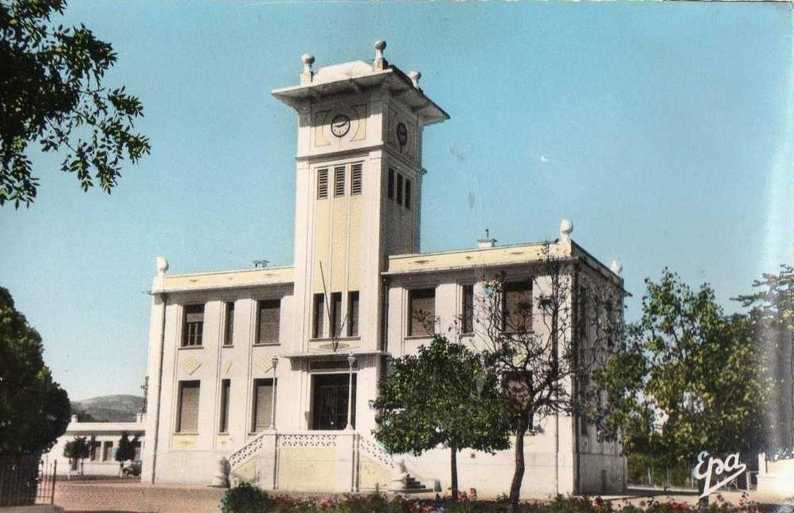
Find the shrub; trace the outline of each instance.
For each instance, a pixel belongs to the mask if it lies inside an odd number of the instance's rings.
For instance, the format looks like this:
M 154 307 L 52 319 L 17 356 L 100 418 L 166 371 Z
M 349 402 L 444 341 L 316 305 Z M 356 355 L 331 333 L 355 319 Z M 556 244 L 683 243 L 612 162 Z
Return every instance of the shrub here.
M 268 495 L 262 490 L 246 482 L 242 482 L 237 487 L 229 489 L 222 497 L 220 505 L 221 513 L 265 513 L 270 501 Z

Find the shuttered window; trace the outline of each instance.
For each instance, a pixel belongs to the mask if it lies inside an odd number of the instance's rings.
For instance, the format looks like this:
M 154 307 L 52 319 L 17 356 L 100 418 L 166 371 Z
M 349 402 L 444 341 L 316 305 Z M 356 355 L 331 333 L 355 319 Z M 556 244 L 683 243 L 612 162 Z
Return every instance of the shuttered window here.
M 324 199 L 328 197 L 328 169 L 324 168 L 317 171 L 317 199 Z
M 273 379 L 256 379 L 254 382 L 254 401 L 253 408 L 252 431 L 258 432 L 268 428 L 271 423 L 273 388 Z
M 411 201 L 412 193 L 411 186 L 412 188 L 412 183 L 410 179 L 406 178 L 405 181 L 405 192 L 404 205 L 407 209 L 411 209 Z
M 393 169 L 388 169 L 388 182 L 387 195 L 389 199 L 394 199 L 394 194 L 395 178 L 394 174 L 395 174 Z
M 339 167 L 334 168 L 334 194 L 336 197 L 345 195 L 345 169 L 344 165 Z
M 342 292 L 335 292 L 331 294 L 331 315 L 332 321 L 331 325 L 333 330 L 332 337 L 336 337 L 341 336 L 343 320 L 342 301 Z
M 313 325 L 312 334 L 313 338 L 322 338 L 324 333 L 324 325 L 325 313 L 324 298 L 324 294 L 315 294 L 313 302 Z
M 200 392 L 200 381 L 182 381 L 179 385 L 179 402 L 177 423 L 177 427 L 176 431 L 182 433 L 198 433 L 198 412 Z
M 223 379 L 221 383 L 220 411 L 219 420 L 219 433 L 228 433 L 230 398 L 230 379 Z
M 225 327 L 223 345 L 225 346 L 229 346 L 233 345 L 234 321 L 234 309 L 235 305 L 234 302 L 227 302 L 225 305 Z
M 474 289 L 473 285 L 464 285 L 462 289 L 462 332 L 467 334 L 473 332 L 474 310 Z
M 435 289 L 431 288 L 429 289 L 417 289 L 409 291 L 409 336 L 429 336 L 433 334 L 435 321 Z
M 351 166 L 351 195 L 357 195 L 361 194 L 362 190 L 362 171 L 363 165 L 360 163 L 356 163 Z
M 396 200 L 397 204 L 402 205 L 403 195 L 403 176 L 399 173 L 397 174 L 396 191 Z
M 359 326 L 359 291 L 350 291 L 348 297 L 348 336 L 354 337 L 358 336 Z
M 532 297 L 531 284 L 527 281 L 525 282 L 519 282 L 505 283 L 504 288 L 503 313 L 504 330 L 511 332 L 528 332 L 532 330 Z
M 182 346 L 202 346 L 204 310 L 204 304 L 200 305 L 186 305 L 184 308 L 184 320 Z
M 257 344 L 275 344 L 279 343 L 280 307 L 280 300 L 264 300 L 258 302 L 258 317 Z

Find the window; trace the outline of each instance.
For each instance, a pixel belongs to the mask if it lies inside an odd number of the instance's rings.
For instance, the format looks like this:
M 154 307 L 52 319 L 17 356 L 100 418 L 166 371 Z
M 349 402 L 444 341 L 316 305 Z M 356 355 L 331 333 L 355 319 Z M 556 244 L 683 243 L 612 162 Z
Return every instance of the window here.
M 587 289 L 583 287 L 579 289 L 578 310 L 576 333 L 578 338 L 577 342 L 579 353 L 579 357 L 583 359 L 587 343 L 590 322 L 588 306 L 589 298 L 589 293 Z
M 228 431 L 230 400 L 230 379 L 222 379 L 221 384 L 220 411 L 219 428 L 219 433 L 227 433 Z
M 234 310 L 235 306 L 234 302 L 226 302 L 225 305 L 225 328 L 223 344 L 225 346 L 229 346 L 233 345 L 234 319 Z
M 328 197 L 328 169 L 319 169 L 317 177 L 317 199 L 324 199 Z
M 177 427 L 176 431 L 179 433 L 197 433 L 198 429 L 198 414 L 200 390 L 200 381 L 183 381 L 179 383 L 179 403 L 178 410 Z
M 102 461 L 112 461 L 114 458 L 113 445 L 114 445 L 112 441 L 105 441 L 103 447 Z
M 507 283 L 504 286 L 503 317 L 504 331 L 522 333 L 532 331 L 532 301 L 531 284 L 527 281 Z
M 334 194 L 336 197 L 345 195 L 345 169 L 344 165 L 339 167 L 334 168 Z
M 396 198 L 396 201 L 398 205 L 402 205 L 403 193 L 403 177 L 401 174 L 397 174 Z
M 186 305 L 184 308 L 184 321 L 182 347 L 202 346 L 203 321 L 204 315 L 204 304 L 199 305 Z
M 388 187 L 387 194 L 389 199 L 394 199 L 394 178 L 395 180 L 394 174 L 394 170 L 389 168 L 388 173 Z
M 589 375 L 585 373 L 581 375 L 579 390 L 580 400 L 585 401 L 587 395 L 589 384 Z M 581 414 L 579 419 L 580 425 L 580 435 L 588 435 L 588 427 L 586 419 Z
M 405 198 L 404 205 L 407 209 L 411 209 L 411 180 L 407 178 L 405 180 Z
M 352 165 L 351 170 L 351 195 L 360 195 L 362 191 L 362 170 L 363 166 L 360 162 Z
M 336 337 L 340 336 L 342 332 L 342 325 L 343 321 L 342 316 L 342 292 L 335 292 L 331 294 L 331 313 L 332 323 L 331 321 L 332 332 L 331 336 Z
M 616 326 L 615 322 L 616 322 L 613 309 L 612 301 L 610 297 L 605 304 L 605 335 L 607 339 L 607 346 L 610 350 L 614 348 L 614 335 Z
M 280 304 L 280 300 L 275 300 L 264 300 L 258 302 L 258 318 L 257 335 L 256 344 L 279 344 Z
M 142 449 L 141 442 L 139 441 L 132 441 L 131 444 L 133 446 L 134 450 L 134 460 L 137 461 L 141 460 L 141 455 Z
M 324 323 L 325 313 L 324 311 L 325 307 L 324 294 L 315 294 L 313 304 L 313 321 L 312 338 L 322 338 L 324 334 Z
M 432 335 L 434 331 L 435 317 L 434 309 L 435 305 L 435 289 L 431 288 L 429 289 L 417 289 L 409 291 L 409 336 L 428 336 Z
M 474 296 L 473 285 L 464 285 L 462 292 L 462 332 L 467 334 L 473 332 Z
M 93 442 L 89 442 L 90 446 L 89 447 L 89 457 L 90 461 L 100 461 L 101 443 L 102 442 L 94 441 Z
M 254 379 L 254 399 L 252 421 L 252 432 L 258 432 L 268 428 L 271 424 L 273 391 L 273 379 Z
M 348 295 L 348 319 L 347 328 L 348 330 L 347 335 L 351 337 L 358 336 L 359 326 L 359 291 L 351 291 Z

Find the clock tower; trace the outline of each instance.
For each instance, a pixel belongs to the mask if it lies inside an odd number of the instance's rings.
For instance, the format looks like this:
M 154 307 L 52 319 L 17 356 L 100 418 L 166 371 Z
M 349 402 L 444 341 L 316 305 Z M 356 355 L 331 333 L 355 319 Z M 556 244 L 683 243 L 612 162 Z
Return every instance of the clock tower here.
M 373 62 L 355 61 L 313 69 L 314 56 L 304 54 L 300 85 L 274 90 L 271 94 L 297 111 L 298 117 L 294 275 L 294 349 L 307 353 L 340 352 L 372 352 L 381 349 L 381 320 L 384 302 L 381 275 L 388 255 L 419 252 L 422 185 L 422 133 L 425 126 L 446 120 L 450 117 L 425 94 L 419 85 L 420 73 L 405 73 L 384 59 L 385 42 L 377 41 Z M 316 315 L 325 310 L 329 315 Z

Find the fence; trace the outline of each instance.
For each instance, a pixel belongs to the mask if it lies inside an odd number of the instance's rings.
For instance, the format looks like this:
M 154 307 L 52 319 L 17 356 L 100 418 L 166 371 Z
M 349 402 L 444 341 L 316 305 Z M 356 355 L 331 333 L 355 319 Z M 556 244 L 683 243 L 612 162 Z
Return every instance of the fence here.
M 54 499 L 54 493 L 57 476 L 57 461 L 47 464 L 41 461 L 38 455 L 0 456 L 0 506 L 19 506 L 37 504 L 52 504 Z

